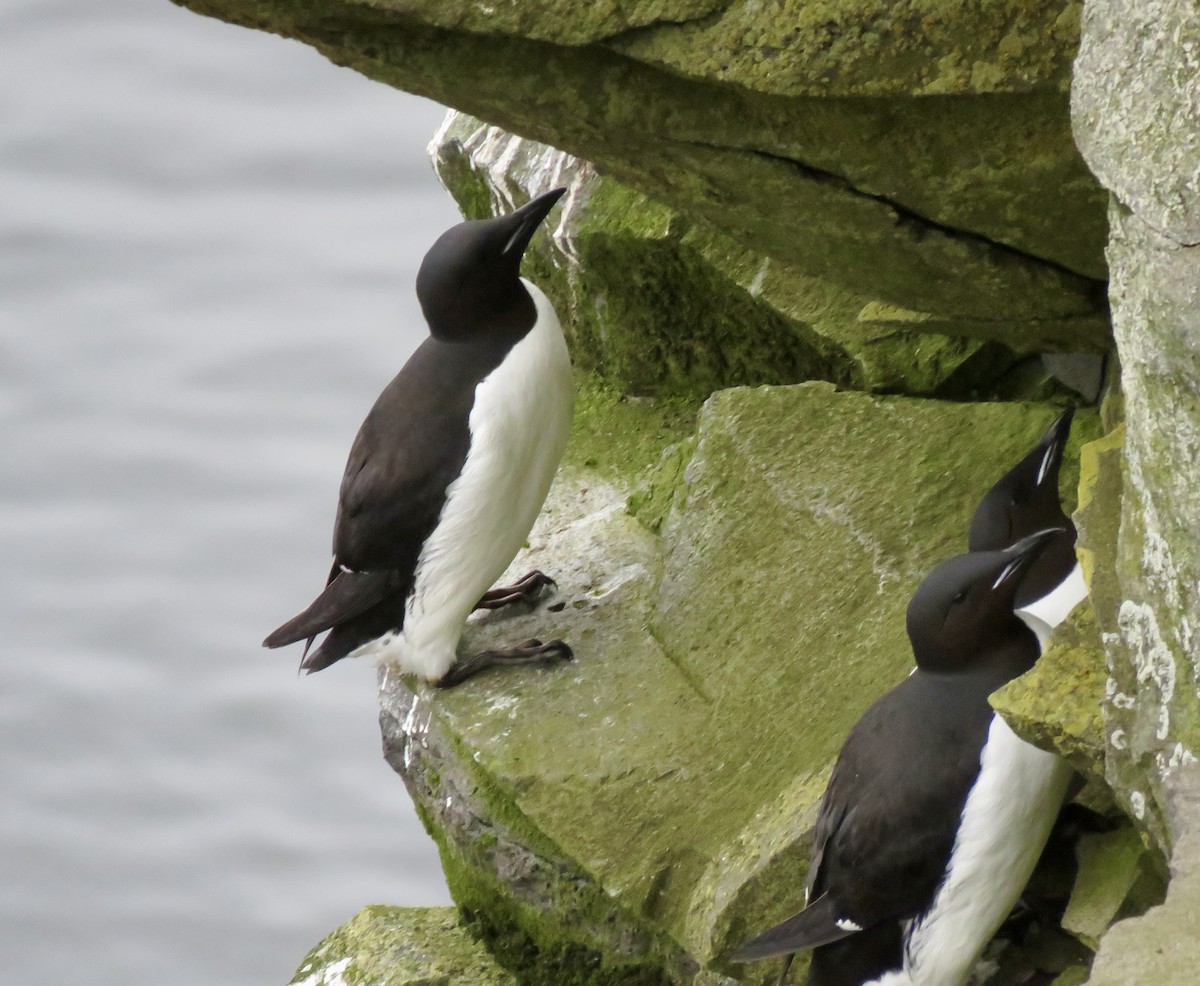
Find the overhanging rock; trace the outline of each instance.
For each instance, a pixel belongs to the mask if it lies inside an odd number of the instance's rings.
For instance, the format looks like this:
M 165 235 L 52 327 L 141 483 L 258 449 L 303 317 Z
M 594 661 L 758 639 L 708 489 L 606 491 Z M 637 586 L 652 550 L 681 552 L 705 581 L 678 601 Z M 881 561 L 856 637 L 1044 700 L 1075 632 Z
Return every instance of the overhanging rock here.
M 1103 289 L 1104 197 L 1071 143 L 1067 109 L 1068 67 L 1078 40 L 1078 1 L 1050 0 L 1021 5 L 869 2 L 768 5 L 707 0 L 594 5 L 541 0 L 505 5 L 405 0 L 179 0 L 199 12 L 294 37 L 374 79 L 436 99 L 509 130 L 568 151 L 686 216 L 722 230 L 746 248 L 857 293 L 940 318 L 995 324 L 1002 333 L 1014 322 L 1030 323 L 1062 349 L 1104 348 L 1108 335 Z
M 1070 394 L 1051 381 L 1038 351 L 1055 345 L 1052 328 L 1035 322 L 949 320 L 888 305 L 875 296 L 857 295 L 828 279 L 807 276 L 790 265 L 755 252 L 729 236 L 597 172 L 590 163 L 461 114 L 450 113 L 429 146 L 435 169 L 468 218 L 484 218 L 510 210 L 555 187 L 569 188 L 552 232 L 536 237 L 526 257 L 526 270 L 569 318 L 566 324 L 575 365 L 599 374 L 626 393 L 704 397 L 715 390 L 745 384 L 776 384 L 823 380 L 854 389 L 960 399 L 1042 399 Z M 1060 359 L 1098 365 L 1099 357 L 1085 353 Z

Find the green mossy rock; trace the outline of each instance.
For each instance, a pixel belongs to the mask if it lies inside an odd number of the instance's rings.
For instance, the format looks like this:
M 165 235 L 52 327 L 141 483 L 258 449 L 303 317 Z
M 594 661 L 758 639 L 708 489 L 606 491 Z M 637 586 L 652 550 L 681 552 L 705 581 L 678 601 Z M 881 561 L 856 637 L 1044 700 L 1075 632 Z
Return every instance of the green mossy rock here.
M 586 443 L 570 459 L 514 572 L 538 566 L 559 580 L 557 600 L 530 613 L 494 613 L 473 618 L 464 642 L 468 651 L 531 637 L 567 639 L 577 654 L 570 665 L 488 674 L 444 693 L 385 674 L 382 695 L 385 746 L 438 842 L 454 897 L 504 965 L 535 969 L 538 983 L 723 982 L 734 970 L 721 961 L 744 938 L 800 906 L 811 827 L 830 765 L 848 729 L 870 702 L 903 678 L 912 663 L 902 620 L 910 593 L 935 562 L 964 548 L 966 525 L 977 500 L 996 478 L 996 462 L 1014 461 L 1039 437 L 1055 410 L 1040 404 L 958 404 L 842 393 L 825 384 L 720 391 L 703 405 L 694 441 L 682 442 L 655 402 L 582 401 L 576 435 L 613 427 L 613 413 L 628 414 L 627 433 L 653 437 L 630 454 L 631 474 L 605 476 L 578 463 L 593 456 Z M 655 474 L 677 476 L 678 488 L 655 499 L 660 537 L 627 511 L 628 494 Z M 671 444 L 688 462 L 646 470 Z M 744 982 L 765 981 L 770 969 L 749 968 Z
M 557 0 L 507 4 L 332 0 L 178 0 L 195 11 L 299 39 L 371 78 L 423 95 L 594 163 L 598 169 L 758 254 L 861 295 L 940 318 L 971 321 L 998 340 L 1019 343 L 1031 333 L 1053 349 L 1106 348 L 1109 333 L 1103 295 L 1104 197 L 1071 141 L 1064 70 L 1076 43 L 1076 1 L 1046 0 L 1018 5 L 958 4 L 934 0 L 896 10 L 884 2 L 795 4 L 786 45 L 775 39 L 788 17 L 774 5 L 657 0 L 646 4 L 570 4 Z M 829 71 L 835 61 L 849 76 Z
M 325 938 L 304 959 L 291 982 L 291 986 L 483 986 L 518 986 L 518 980 L 496 964 L 484 947 L 460 926 L 454 908 L 403 908 L 371 904 Z
M 577 367 L 599 374 L 625 393 L 702 399 L 715 390 L 739 385 L 792 383 L 818 379 L 854 389 L 958 399 L 1065 399 L 1070 392 L 1052 382 L 1042 360 L 1030 353 L 1046 343 L 1035 326 L 940 319 L 864 297 L 747 248 L 702 222 L 694 222 L 562 152 L 459 114 L 450 114 L 430 146 L 435 169 L 469 218 L 487 218 L 559 185 L 570 189 L 548 232 L 536 238 L 526 260 L 526 272 L 549 294 L 563 318 Z

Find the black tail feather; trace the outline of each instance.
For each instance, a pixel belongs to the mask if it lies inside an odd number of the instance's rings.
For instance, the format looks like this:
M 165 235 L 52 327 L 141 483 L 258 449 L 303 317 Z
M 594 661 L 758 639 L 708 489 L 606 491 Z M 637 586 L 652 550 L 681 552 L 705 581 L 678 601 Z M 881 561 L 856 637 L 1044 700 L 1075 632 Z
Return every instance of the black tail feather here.
M 838 914 L 834 903 L 827 892 L 802 911 L 784 921 L 743 945 L 731 958 L 732 962 L 742 963 L 789 954 L 802 950 L 811 949 L 847 938 L 859 929 L 845 926 L 849 922 L 838 923 L 844 917 Z
M 263 642 L 264 647 L 277 648 L 305 639 L 310 642 L 317 634 L 357 617 L 386 599 L 403 591 L 402 581 L 396 571 L 388 570 L 376 572 L 339 572 L 326 588 L 308 608 L 272 632 Z M 320 649 L 304 660 L 306 665 L 318 655 Z

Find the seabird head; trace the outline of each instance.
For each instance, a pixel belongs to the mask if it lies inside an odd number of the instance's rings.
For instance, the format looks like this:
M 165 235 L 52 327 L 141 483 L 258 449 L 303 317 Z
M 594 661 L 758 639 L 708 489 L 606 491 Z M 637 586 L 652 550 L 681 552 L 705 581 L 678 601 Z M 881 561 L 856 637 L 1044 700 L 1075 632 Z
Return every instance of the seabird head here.
M 1003 549 L 1032 533 L 1051 527 L 1063 527 L 1074 538 L 1074 528 L 1062 509 L 1058 488 L 1059 472 L 1074 413 L 1074 408 L 1068 408 L 1057 417 L 1034 448 L 994 485 L 982 499 L 971 520 L 968 539 L 969 551 L 976 552 Z
M 987 666 L 993 658 L 1003 660 L 1012 656 L 1012 643 L 1026 643 L 1033 649 L 1021 659 L 1036 660 L 1037 641 L 1013 611 L 1015 598 L 1023 573 L 1063 531 L 1057 527 L 1030 534 L 1004 550 L 965 553 L 939 564 L 920 585 L 908 608 L 906 622 L 917 665 L 922 670 L 940 672 L 966 671 Z M 1022 655 L 1029 648 L 1018 648 Z
M 566 189 L 560 188 L 544 194 L 511 213 L 491 219 L 463 222 L 444 233 L 426 253 L 417 276 L 416 288 L 419 301 L 433 336 L 448 340 L 465 339 L 492 329 L 531 327 L 536 316 L 533 301 L 519 280 L 520 262 L 534 232 Z

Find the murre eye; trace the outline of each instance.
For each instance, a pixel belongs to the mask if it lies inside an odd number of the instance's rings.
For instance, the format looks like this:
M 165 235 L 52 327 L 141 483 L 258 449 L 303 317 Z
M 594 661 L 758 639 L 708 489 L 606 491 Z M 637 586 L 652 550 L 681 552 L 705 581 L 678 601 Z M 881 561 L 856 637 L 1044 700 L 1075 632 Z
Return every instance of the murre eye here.
M 967 590 L 963 589 L 956 593 L 951 600 L 952 604 L 960 604 L 967 598 Z

